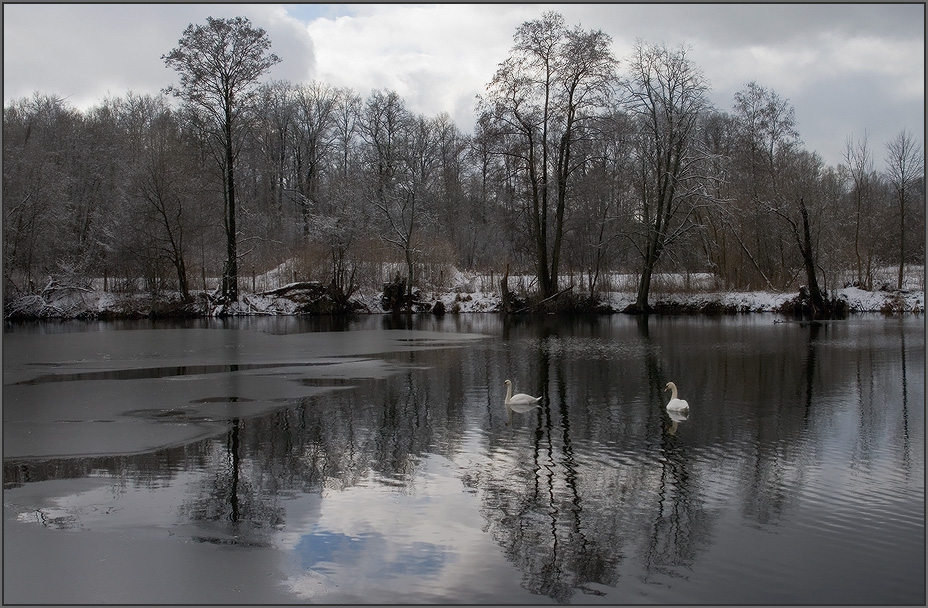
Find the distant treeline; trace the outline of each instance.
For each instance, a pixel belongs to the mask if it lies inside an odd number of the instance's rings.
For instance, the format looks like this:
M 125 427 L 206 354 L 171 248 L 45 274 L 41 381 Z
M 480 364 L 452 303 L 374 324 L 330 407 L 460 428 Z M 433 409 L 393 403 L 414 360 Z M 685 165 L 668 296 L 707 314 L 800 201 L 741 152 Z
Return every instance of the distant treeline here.
M 55 95 L 41 93 L 7 104 L 3 116 L 3 266 L 5 299 L 40 291 L 49 280 L 78 287 L 102 278 L 106 289 L 190 292 L 216 288 L 216 277 L 234 281 L 233 297 L 240 279 L 295 260 L 300 279 L 332 284 L 346 294 L 384 278 L 370 270 L 387 261 L 406 268 L 409 290 L 419 284 L 418 267 L 440 264 L 503 274 L 508 267 L 537 277 L 535 298 L 547 298 L 566 288 L 565 275 L 585 277 L 574 289 L 595 296 L 607 271 L 633 272 L 639 277 L 638 308 L 647 309 L 652 272 L 712 272 L 722 288 L 788 290 L 805 285 L 825 292 L 849 280 L 871 289 L 876 268 L 898 266 L 900 287 L 904 265 L 925 263 L 925 189 L 922 147 L 904 127 L 890 143 L 835 133 L 847 142 L 844 162 L 834 168 L 803 147 L 789 102 L 753 81 L 737 93 L 728 111 L 710 106 L 709 85 L 685 49 L 639 43 L 630 58 L 614 59 L 606 33 L 567 26 L 556 12 L 517 28 L 512 47 L 477 102 L 474 132 L 464 134 L 447 115 L 425 116 L 411 112 L 397 92 L 376 89 L 367 95 L 317 82 L 258 81 L 279 58 L 268 54 L 269 40 L 244 19 L 214 21 L 185 30 L 180 46 L 162 59 L 178 72 L 180 86 L 157 96 L 127 93 L 80 112 Z M 194 61 L 210 47 L 196 43 L 219 29 L 266 42 L 248 81 L 223 101 L 196 95 L 195 82 L 220 82 L 222 74 L 198 73 Z

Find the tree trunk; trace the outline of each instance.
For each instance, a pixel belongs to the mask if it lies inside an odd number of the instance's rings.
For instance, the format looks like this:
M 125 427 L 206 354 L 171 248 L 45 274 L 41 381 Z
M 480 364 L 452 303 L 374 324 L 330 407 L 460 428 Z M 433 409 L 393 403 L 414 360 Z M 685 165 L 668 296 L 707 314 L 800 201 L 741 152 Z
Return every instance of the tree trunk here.
M 533 206 L 532 213 L 534 230 L 536 274 L 538 278 L 541 294 L 543 298 L 550 296 L 556 291 L 556 284 L 553 280 L 548 258 L 547 203 L 547 187 L 546 178 L 543 176 L 539 186 L 537 176 L 533 168 L 530 168 L 530 178 L 533 184 Z
M 652 279 L 654 262 L 648 259 L 644 266 L 641 278 L 639 282 L 635 307 L 635 311 L 639 313 L 648 313 L 651 309 L 648 303 L 651 279 Z
M 302 222 L 302 229 L 304 238 L 309 236 L 309 205 L 308 201 L 309 195 L 308 179 L 304 182 L 304 178 L 302 155 L 300 151 L 296 152 L 296 164 L 295 173 L 297 177 L 296 181 L 297 187 L 297 191 L 299 195 L 299 206 Z
M 190 302 L 191 298 L 189 291 L 189 285 L 185 262 L 182 253 L 179 253 L 174 260 L 174 264 L 178 277 L 178 284 L 182 299 L 186 302 Z
M 819 313 L 824 312 L 826 307 L 824 295 L 819 285 L 817 278 L 815 258 L 811 235 L 810 223 L 807 209 L 804 203 L 804 199 L 800 197 L 799 202 L 800 213 L 802 220 L 803 240 L 801 248 L 803 260 L 807 278 L 810 299 L 813 307 L 814 312 Z
M 904 237 L 905 233 L 905 190 L 903 185 L 900 195 L 900 208 L 899 257 L 899 264 L 897 289 L 901 290 L 903 286 L 904 274 L 904 269 L 905 241 Z
M 508 283 L 509 277 L 509 264 L 507 264 L 502 277 L 500 281 L 500 285 L 502 305 L 503 312 L 507 313 L 512 312 L 511 299 L 511 294 Z
M 414 277 L 414 266 L 413 253 L 411 247 L 407 246 L 405 250 L 405 254 L 407 269 L 407 276 L 405 300 L 406 304 L 406 309 L 407 311 L 411 310 L 412 302 L 412 288 Z
M 639 283 L 637 296 L 635 306 L 635 311 L 639 313 L 648 313 L 652 310 L 648 303 L 651 282 L 655 268 L 660 257 L 663 246 L 662 237 L 660 233 L 662 229 L 660 222 L 657 226 L 653 227 L 653 234 L 649 235 L 649 240 L 643 262 L 642 274 Z M 660 208 L 657 213 L 662 213 Z
M 857 275 L 857 282 L 859 287 L 863 288 L 865 284 L 863 273 L 863 268 L 862 257 L 860 249 L 861 213 L 861 197 L 858 186 L 857 200 L 856 217 L 854 241 L 854 251 L 856 259 Z
M 238 297 L 238 277 L 236 231 L 236 211 L 235 188 L 233 162 L 234 158 L 232 135 L 231 110 L 226 110 L 225 139 L 227 172 L 227 260 L 223 280 L 223 295 L 227 302 L 237 301 Z

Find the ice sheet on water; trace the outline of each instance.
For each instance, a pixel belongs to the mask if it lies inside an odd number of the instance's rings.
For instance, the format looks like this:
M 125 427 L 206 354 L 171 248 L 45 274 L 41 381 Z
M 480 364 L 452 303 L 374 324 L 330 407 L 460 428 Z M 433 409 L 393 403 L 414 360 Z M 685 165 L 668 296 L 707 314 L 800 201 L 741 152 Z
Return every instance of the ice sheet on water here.
M 10 334 L 5 335 L 4 386 L 4 457 L 27 458 L 137 453 L 185 443 L 223 432 L 231 420 L 249 418 L 298 403 L 300 399 L 351 386 L 353 382 L 382 379 L 403 369 L 389 354 L 445 346 L 482 337 L 474 334 L 397 330 L 367 330 L 278 335 L 239 329 L 153 329 L 44 334 Z

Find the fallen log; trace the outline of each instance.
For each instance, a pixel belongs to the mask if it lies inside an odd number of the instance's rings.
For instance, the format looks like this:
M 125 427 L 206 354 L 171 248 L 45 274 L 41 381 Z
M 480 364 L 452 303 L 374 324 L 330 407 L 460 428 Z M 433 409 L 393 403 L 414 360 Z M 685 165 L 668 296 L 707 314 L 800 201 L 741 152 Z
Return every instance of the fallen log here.
M 539 307 L 545 303 L 549 301 L 553 300 L 557 298 L 563 294 L 573 289 L 574 285 L 570 285 L 570 286 L 538 302 L 524 307 L 514 312 L 517 314 Z
M 258 295 L 284 297 L 293 292 L 309 292 L 316 293 L 325 292 L 325 289 L 320 282 L 314 281 L 301 281 L 299 282 L 291 283 L 275 289 L 259 293 Z

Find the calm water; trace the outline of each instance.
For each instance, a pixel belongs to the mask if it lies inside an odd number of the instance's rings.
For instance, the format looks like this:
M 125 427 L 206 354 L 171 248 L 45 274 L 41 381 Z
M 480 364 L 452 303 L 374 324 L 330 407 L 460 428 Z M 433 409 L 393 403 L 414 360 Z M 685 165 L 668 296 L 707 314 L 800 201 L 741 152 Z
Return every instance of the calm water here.
M 637 319 L 620 315 L 569 321 L 550 318 L 510 322 L 488 315 L 413 318 L 366 317 L 343 326 L 296 318 L 268 318 L 184 325 L 61 323 L 8 327 L 3 335 L 4 603 L 396 603 L 921 604 L 925 603 L 925 326 L 923 317 L 858 316 L 824 324 L 774 323 L 774 315 Z M 543 408 L 506 419 L 503 381 L 509 377 L 519 391 L 544 396 Z M 670 379 L 692 407 L 688 418 L 674 421 L 664 409 Z

